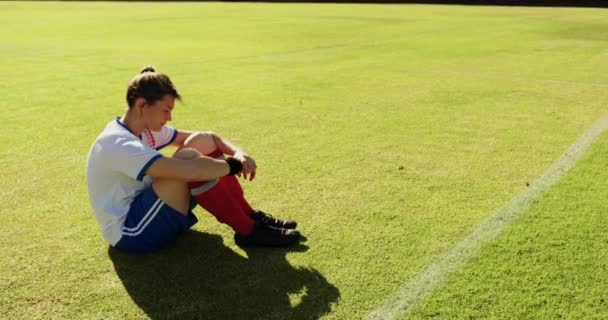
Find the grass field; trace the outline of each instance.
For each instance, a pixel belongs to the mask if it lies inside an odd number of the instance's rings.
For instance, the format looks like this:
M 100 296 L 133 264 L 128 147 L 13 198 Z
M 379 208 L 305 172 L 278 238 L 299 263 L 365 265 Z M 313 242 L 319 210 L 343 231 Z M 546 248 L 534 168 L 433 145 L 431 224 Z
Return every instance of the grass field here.
M 5 219 L 0 228 L 0 319 L 166 319 L 360 319 L 369 315 L 541 174 L 594 123 L 608 111 L 608 12 L 602 9 L 393 5 L 202 3 L 117 3 L 1 2 L 0 7 L 0 95 L 1 137 L 0 216 Z M 103 241 L 88 202 L 84 172 L 87 150 L 108 121 L 123 113 L 126 83 L 147 63 L 170 75 L 184 98 L 173 113 L 173 127 L 215 131 L 244 147 L 258 161 L 259 171 L 255 182 L 242 182 L 251 204 L 271 213 L 297 220 L 308 241 L 292 249 L 241 250 L 233 243 L 231 230 L 200 209 L 195 211 L 201 221 L 172 247 L 154 255 L 130 255 L 113 250 Z M 608 257 L 606 165 L 608 138 L 604 133 L 582 159 L 496 239 L 483 248 L 407 314 L 412 318 L 576 319 L 607 318 Z

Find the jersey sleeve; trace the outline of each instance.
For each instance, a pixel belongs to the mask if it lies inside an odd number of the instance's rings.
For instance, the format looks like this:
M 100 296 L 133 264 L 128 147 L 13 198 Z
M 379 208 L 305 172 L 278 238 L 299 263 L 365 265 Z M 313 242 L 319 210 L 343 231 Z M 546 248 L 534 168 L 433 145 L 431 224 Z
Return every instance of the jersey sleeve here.
M 165 147 L 171 144 L 177 138 L 178 130 L 170 126 L 165 125 L 160 131 L 150 131 L 153 137 L 154 142 L 154 147 L 156 150 L 160 150 Z
M 142 181 L 148 168 L 157 160 L 163 157 L 159 152 L 146 146 L 140 141 L 136 139 L 131 139 L 124 137 L 118 137 L 104 144 L 107 150 L 103 150 L 105 165 L 115 170 L 123 173 L 139 181 Z

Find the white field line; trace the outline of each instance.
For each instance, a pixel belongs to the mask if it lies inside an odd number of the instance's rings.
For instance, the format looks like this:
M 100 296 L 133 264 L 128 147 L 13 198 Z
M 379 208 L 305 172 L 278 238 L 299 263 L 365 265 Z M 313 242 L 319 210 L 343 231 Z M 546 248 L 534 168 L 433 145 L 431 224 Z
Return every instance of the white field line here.
M 572 168 L 577 161 L 582 157 L 594 141 L 608 126 L 608 113 L 601 118 L 579 138 L 576 142 L 539 177 L 502 207 L 498 209 L 479 225 L 467 236 L 458 242 L 447 252 L 433 261 L 421 272 L 395 294 L 389 298 L 380 306 L 368 314 L 364 319 L 391 319 L 402 318 L 410 314 L 418 304 L 426 298 L 432 290 L 441 285 L 453 272 L 459 268 L 470 258 L 478 253 L 482 246 L 499 236 L 503 231 L 517 219 L 520 214 L 528 209 L 530 205 Z

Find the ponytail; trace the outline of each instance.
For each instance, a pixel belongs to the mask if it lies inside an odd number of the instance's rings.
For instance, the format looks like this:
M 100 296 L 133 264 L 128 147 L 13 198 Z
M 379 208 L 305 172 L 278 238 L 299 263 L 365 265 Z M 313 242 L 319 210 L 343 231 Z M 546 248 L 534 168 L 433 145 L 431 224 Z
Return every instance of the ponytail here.
M 150 104 L 162 99 L 166 95 L 170 95 L 179 100 L 181 97 L 170 79 L 167 75 L 161 73 L 157 73 L 154 67 L 149 65 L 142 69 L 131 81 L 127 89 L 126 95 L 126 99 L 129 109 L 135 105 L 135 101 L 139 98 L 143 98 Z

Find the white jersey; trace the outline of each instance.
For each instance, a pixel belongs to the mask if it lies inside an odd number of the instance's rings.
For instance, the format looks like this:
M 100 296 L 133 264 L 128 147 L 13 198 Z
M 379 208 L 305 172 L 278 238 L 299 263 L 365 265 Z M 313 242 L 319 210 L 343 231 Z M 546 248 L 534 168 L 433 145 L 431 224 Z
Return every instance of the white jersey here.
M 177 130 L 169 126 L 165 126 L 158 132 L 146 130 L 141 134 L 141 138 L 136 136 L 117 118 L 109 123 L 95 141 L 88 154 L 86 172 L 90 202 L 97 220 L 101 227 L 103 236 L 111 245 L 115 245 L 122 237 L 122 229 L 132 200 L 144 190 L 151 185 L 152 179 L 144 174 L 150 165 L 163 156 L 157 151 L 173 142 L 177 136 Z

